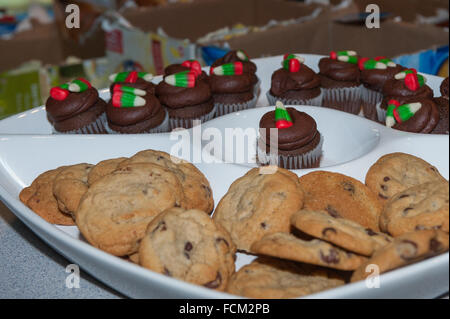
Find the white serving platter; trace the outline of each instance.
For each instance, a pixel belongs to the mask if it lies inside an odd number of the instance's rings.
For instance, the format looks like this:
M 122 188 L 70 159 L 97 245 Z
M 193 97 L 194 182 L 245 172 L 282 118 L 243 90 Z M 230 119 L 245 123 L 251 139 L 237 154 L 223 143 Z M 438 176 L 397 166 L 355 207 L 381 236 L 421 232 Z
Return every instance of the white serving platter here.
M 255 164 L 249 163 L 225 163 L 224 155 L 215 157 L 202 149 L 212 141 L 190 140 L 181 140 L 178 135 L 163 134 L 143 135 L 50 135 L 51 129 L 46 120 L 44 107 L 40 107 L 9 118 L 0 122 L 0 199 L 34 232 L 56 250 L 86 271 L 109 286 L 130 297 L 143 298 L 228 298 L 233 296 L 190 284 L 158 274 L 98 250 L 84 241 L 76 227 L 54 226 L 41 219 L 18 200 L 20 190 L 31 183 L 34 178 L 42 172 L 59 166 L 83 162 L 96 163 L 104 159 L 122 156 L 130 156 L 139 151 L 150 148 L 170 152 L 176 146 L 184 145 L 189 152 L 178 155 L 194 163 L 206 176 L 211 184 L 216 205 L 233 181 L 247 172 Z M 418 156 L 436 166 L 445 178 L 449 179 L 449 136 L 443 136 L 405 133 L 390 129 L 361 117 L 325 108 L 305 106 L 295 107 L 309 114 L 317 121 L 319 131 L 325 136 L 324 154 L 320 169 L 346 174 L 362 181 L 369 167 L 382 155 L 393 152 L 404 152 Z M 312 295 L 307 298 L 428 298 L 435 297 L 449 290 L 449 253 L 381 275 L 379 289 L 368 289 L 363 281 Z M 272 108 L 262 107 L 227 115 L 203 124 L 201 133 L 211 128 L 223 133 L 227 128 L 256 129 L 261 116 Z M 281 57 L 256 60 L 259 76 L 262 81 L 262 93 L 270 86 L 270 75 L 280 64 Z M 251 261 L 254 257 L 239 253 L 236 265 L 237 269 Z M 436 91 L 442 79 L 429 76 L 429 85 Z M 315 69 L 319 56 L 307 56 L 306 63 Z M 222 154 L 229 154 L 233 149 L 222 144 Z M 313 170 L 295 170 L 299 177 Z M 264 106 L 264 93 L 259 105 Z M 106 99 L 108 93 L 104 90 L 102 94 Z M 196 163 L 200 156 L 202 163 Z

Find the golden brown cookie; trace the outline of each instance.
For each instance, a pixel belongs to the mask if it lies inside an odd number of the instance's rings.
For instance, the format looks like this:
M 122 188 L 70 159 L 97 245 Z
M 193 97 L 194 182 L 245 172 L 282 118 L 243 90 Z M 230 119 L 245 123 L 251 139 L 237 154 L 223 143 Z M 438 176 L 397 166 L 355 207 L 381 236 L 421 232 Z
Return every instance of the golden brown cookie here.
M 227 231 L 215 223 L 213 219 L 202 211 L 198 210 L 186 210 L 179 208 L 172 208 L 158 215 L 149 225 L 146 233 L 141 243 L 139 251 L 139 262 L 144 267 L 157 272 L 192 283 L 218 290 L 223 291 L 227 285 L 230 276 L 234 273 L 235 267 L 234 261 L 236 249 Z
M 117 169 L 119 164 L 128 158 L 122 157 L 118 158 L 117 158 L 105 160 L 98 163 L 90 170 L 88 177 L 88 184 L 91 185 L 103 177 L 111 173 Z
M 182 187 L 174 174 L 169 170 L 161 166 L 147 163 L 129 164 L 100 179 L 91 186 L 83 197 L 76 213 L 76 222 L 80 231 L 89 243 L 98 248 L 117 256 L 131 255 L 137 251 L 141 240 L 149 223 L 160 213 L 166 209 L 174 207 L 184 207 L 184 196 Z
M 75 224 L 71 216 L 60 211 L 58 207 L 57 201 L 53 194 L 53 184 L 56 177 L 65 167 L 64 166 L 56 169 L 45 172 L 41 174 L 34 180 L 30 186 L 23 189 L 19 195 L 20 200 L 38 215 L 40 216 L 48 222 L 54 224 L 71 226 Z
M 214 203 L 212 191 L 209 183 L 203 173 L 196 168 L 193 164 L 175 157 L 171 157 L 171 155 L 164 152 L 152 150 L 145 150 L 138 153 L 121 163 L 120 162 L 119 168 L 130 163 L 150 163 L 163 166 L 164 167 L 171 170 L 179 180 L 183 188 L 186 197 L 187 209 L 197 209 L 205 211 L 207 213 L 211 213 L 214 208 Z
M 278 232 L 289 232 L 290 228 L 290 218 L 292 214 L 302 208 L 303 204 L 303 193 L 299 184 L 297 175 L 285 169 L 278 168 L 274 174 L 262 174 L 259 168 L 254 168 L 233 183 L 216 208 L 213 218 L 216 222 L 223 226 L 230 234 L 238 249 L 244 251 L 250 251 L 250 246 L 267 234 Z
M 346 283 L 342 279 L 330 277 L 323 271 L 316 271 L 302 264 L 271 258 L 266 258 L 260 257 L 248 265 L 244 266 L 232 276 L 227 288 L 228 293 L 250 298 L 269 299 L 275 299 L 296 298 L 315 293 L 340 286 Z
M 346 218 L 374 231 L 379 231 L 379 217 L 382 210 L 382 206 L 376 197 L 369 188 L 357 180 L 347 176 L 337 173 L 322 171 L 316 171 L 300 177 L 300 184 L 305 194 L 305 198 L 304 209 L 316 211 L 326 211 L 330 216 Z
M 375 252 L 373 256 L 356 270 L 350 281 L 355 282 L 367 278 L 373 270 L 369 270 L 366 266 L 373 265 L 378 266 L 380 275 L 381 274 L 433 256 L 443 253 L 449 249 L 449 234 L 439 230 L 423 230 L 404 234 L 394 239 L 394 242 Z
M 382 157 L 373 165 L 370 168 L 366 175 L 365 183 L 378 197 L 383 205 L 392 197 L 408 188 L 428 182 L 435 181 L 446 181 L 439 172 L 436 167 L 419 158 L 409 154 L 401 153 L 391 153 Z
M 73 216 L 77 209 L 82 196 L 87 192 L 88 188 L 87 179 L 88 181 L 88 175 L 93 165 L 85 163 L 68 166 L 60 171 L 58 175 L 55 178 L 53 185 L 53 193 L 57 201 L 60 210 L 65 213 Z
M 293 214 L 291 221 L 292 225 L 303 232 L 312 236 L 318 238 L 355 253 L 367 256 L 371 256 L 373 252 L 387 245 L 393 240 L 389 235 L 373 231 L 347 219 L 331 216 L 327 213 L 322 211 L 317 211 L 301 210 Z
M 383 212 L 380 218 L 380 226 L 382 230 L 394 236 L 398 236 L 402 234 L 417 230 L 432 229 L 439 229 L 449 233 L 449 186 L 448 182 L 436 181 L 415 186 L 407 189 L 393 196 L 386 204 Z
M 292 234 L 284 233 L 275 233 L 264 236 L 261 240 L 254 243 L 250 248 L 253 253 L 295 261 L 342 270 L 354 270 L 367 260 L 367 258 L 351 253 L 318 239 L 314 239 L 309 241 L 298 238 Z

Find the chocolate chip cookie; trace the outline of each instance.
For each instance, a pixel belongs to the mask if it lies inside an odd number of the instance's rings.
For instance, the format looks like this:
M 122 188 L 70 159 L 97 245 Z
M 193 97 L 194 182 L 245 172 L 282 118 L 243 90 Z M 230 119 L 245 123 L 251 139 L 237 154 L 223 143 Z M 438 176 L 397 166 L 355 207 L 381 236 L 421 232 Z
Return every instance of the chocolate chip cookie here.
M 275 233 L 264 236 L 261 240 L 254 243 L 251 247 L 251 251 L 256 254 L 260 254 L 289 260 L 307 263 L 341 270 L 353 270 L 357 268 L 367 260 L 367 258 L 349 252 L 318 239 L 314 239 L 309 241 L 300 239 L 293 235 L 288 233 Z
M 90 186 L 83 198 L 76 213 L 76 222 L 80 231 L 89 243 L 98 248 L 117 256 L 131 255 L 137 251 L 141 240 L 149 223 L 160 213 L 168 208 L 185 207 L 183 189 L 179 181 L 171 171 L 161 166 L 147 163 L 138 163 L 125 166 L 102 178 Z
M 91 169 L 88 175 L 88 184 L 91 185 L 103 177 L 111 173 L 117 169 L 119 164 L 128 158 L 122 157 L 118 158 L 117 158 L 105 160 L 98 163 Z
M 407 189 L 393 196 L 386 204 L 380 219 L 380 226 L 382 230 L 394 236 L 398 236 L 402 234 L 417 230 L 430 229 L 440 229 L 449 233 L 449 186 L 448 182 L 436 181 L 415 186 Z
M 172 156 L 169 154 L 164 152 L 152 150 L 145 150 L 138 153 L 121 163 L 119 167 L 127 165 L 130 163 L 150 163 L 162 166 L 172 171 L 179 180 L 183 188 L 186 198 L 187 209 L 199 209 L 204 211 L 207 213 L 211 213 L 214 207 L 213 194 L 209 183 L 204 174 L 197 169 L 194 165 L 188 162 Z
M 343 285 L 345 283 L 342 279 L 330 277 L 324 272 L 313 271 L 303 264 L 271 258 L 260 257 L 248 265 L 244 266 L 237 272 L 231 278 L 227 288 L 228 293 L 250 298 L 275 299 L 296 298 L 326 290 Z
M 379 231 L 379 217 L 383 208 L 376 197 L 369 188 L 357 180 L 347 176 L 337 173 L 322 171 L 316 171 L 303 176 L 299 179 L 301 187 L 305 194 L 305 198 L 304 209 L 316 211 L 326 211 L 330 216 L 346 218 L 374 231 Z
M 58 208 L 58 204 L 53 192 L 53 185 L 56 177 L 65 167 L 64 166 L 56 169 L 45 172 L 41 174 L 34 180 L 30 186 L 23 189 L 19 195 L 21 201 L 38 215 L 48 222 L 53 224 L 70 226 L 75 225 L 73 218 L 69 215 L 64 213 Z
M 292 215 L 291 222 L 294 227 L 311 236 L 318 238 L 355 253 L 367 256 L 371 256 L 373 252 L 389 244 L 393 239 L 389 236 L 380 232 L 376 232 L 369 228 L 365 228 L 357 223 L 347 219 L 331 216 L 327 213 L 323 211 L 318 211 L 300 210 Z
M 299 184 L 297 175 L 287 170 L 280 168 L 275 169 L 273 174 L 264 174 L 258 168 L 254 168 L 242 177 L 235 181 L 230 187 L 228 191 L 218 204 L 213 217 L 216 222 L 221 225 L 230 233 L 233 240 L 239 250 L 250 252 L 250 246 L 267 234 L 278 232 L 289 232 L 290 228 L 290 218 L 292 214 L 302 208 L 303 204 L 303 193 Z
M 227 285 L 230 277 L 234 272 L 235 268 L 234 260 L 236 248 L 227 232 L 204 212 L 199 210 L 186 210 L 179 208 L 173 208 L 165 211 L 156 217 L 148 226 L 147 232 L 142 240 L 139 251 L 139 262 L 144 267 L 162 274 L 213 289 L 223 291 Z
M 449 249 L 449 234 L 439 230 L 423 230 L 404 234 L 398 237 L 390 244 L 375 252 L 373 256 L 356 270 L 355 270 L 350 281 L 355 282 L 367 278 L 371 273 L 366 266 L 373 265 L 378 266 L 380 273 L 384 273 L 433 256 L 443 253 Z
M 65 213 L 74 216 L 82 196 L 88 191 L 88 175 L 93 165 L 85 163 L 72 165 L 65 168 L 56 176 L 53 185 L 53 193 L 57 201 L 60 210 Z
M 378 197 L 383 205 L 393 196 L 411 187 L 428 182 L 435 181 L 446 181 L 439 172 L 436 167 L 417 157 L 409 154 L 401 153 L 392 153 L 381 157 L 374 165 L 372 165 L 366 175 L 365 183 Z

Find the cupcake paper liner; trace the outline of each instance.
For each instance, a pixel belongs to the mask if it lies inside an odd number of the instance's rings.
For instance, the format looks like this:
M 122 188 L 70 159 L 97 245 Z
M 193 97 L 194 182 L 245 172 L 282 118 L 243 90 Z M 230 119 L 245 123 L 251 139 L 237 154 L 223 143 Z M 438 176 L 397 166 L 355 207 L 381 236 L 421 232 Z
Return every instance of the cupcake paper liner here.
M 381 102 L 380 102 L 376 104 L 376 108 L 377 118 L 380 123 L 385 124 L 386 120 L 386 113 L 387 111 L 385 109 L 381 108 Z
M 373 90 L 367 88 L 363 86 L 361 89 L 361 102 L 363 110 L 364 117 L 371 120 L 376 121 L 378 120 L 376 105 L 381 102 L 383 98 L 383 94 L 380 92 Z
M 193 121 L 198 120 L 202 123 L 206 122 L 213 119 L 215 116 L 217 107 L 215 106 L 214 106 L 211 112 L 208 113 L 200 117 L 196 118 L 177 118 L 171 117 L 169 118 L 169 122 L 170 130 L 172 130 L 178 128 L 183 128 L 188 129 L 193 127 Z
M 347 88 L 338 88 L 328 89 L 322 88 L 323 96 L 323 106 L 339 110 L 356 115 L 360 113 L 361 109 L 361 91 L 362 85 L 357 87 Z
M 260 92 L 261 81 L 258 77 L 258 80 L 254 87 L 254 94 L 256 97 L 258 99 Z
M 258 97 L 255 93 L 253 99 L 244 103 L 231 104 L 227 104 L 215 103 L 216 112 L 215 117 L 219 117 L 230 113 L 241 111 L 247 109 L 251 109 L 256 107 L 256 104 Z
M 167 110 L 165 118 L 161 124 L 144 132 L 138 134 L 147 134 L 162 133 L 169 132 L 170 129 L 169 124 L 169 116 Z M 132 133 L 124 133 L 112 130 L 109 126 L 107 120 L 105 120 L 104 127 L 105 125 L 105 129 L 108 134 L 134 134 Z
M 53 126 L 52 130 L 53 134 L 104 134 L 106 133 L 106 129 L 104 125 L 104 124 L 106 120 L 106 113 L 102 113 L 95 121 L 81 128 L 73 130 L 61 132 L 56 130 Z
M 311 99 L 303 100 L 296 100 L 284 99 L 274 96 L 268 91 L 266 94 L 269 104 L 270 105 L 275 105 L 277 101 L 281 101 L 284 105 L 301 105 L 318 106 L 322 106 L 323 95 L 323 91 L 321 88 L 321 93 L 316 97 Z
M 321 133 L 320 137 L 320 141 L 316 147 L 312 150 L 304 154 L 293 156 L 295 155 L 268 154 L 258 146 L 257 149 L 257 160 L 259 164 L 264 165 L 269 165 L 267 164 L 276 165 L 289 169 L 305 169 L 314 167 L 318 166 L 318 164 L 323 153 L 322 149 L 324 141 L 323 135 Z M 259 138 L 258 143 L 259 145 Z

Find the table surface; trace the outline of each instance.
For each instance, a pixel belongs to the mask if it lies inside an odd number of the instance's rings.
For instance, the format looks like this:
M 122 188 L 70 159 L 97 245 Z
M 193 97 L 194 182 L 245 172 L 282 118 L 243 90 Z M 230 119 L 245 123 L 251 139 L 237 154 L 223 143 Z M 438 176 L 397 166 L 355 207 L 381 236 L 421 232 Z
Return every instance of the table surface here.
M 66 279 L 70 274 L 66 272 L 66 268 L 71 262 L 59 254 L 39 238 L 29 229 L 0 201 L 0 240 L 1 244 L 0 255 L 0 299 L 6 298 L 10 299 L 19 298 L 23 299 L 42 298 L 48 299 L 53 298 L 63 299 L 68 298 L 93 299 L 97 298 L 106 299 L 112 299 L 124 298 L 124 296 L 103 284 L 86 273 L 81 268 L 80 275 L 79 288 L 67 288 Z M 449 298 L 447 294 L 439 298 Z

